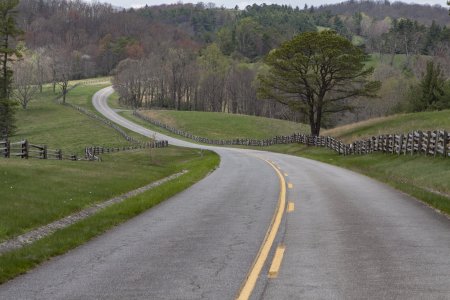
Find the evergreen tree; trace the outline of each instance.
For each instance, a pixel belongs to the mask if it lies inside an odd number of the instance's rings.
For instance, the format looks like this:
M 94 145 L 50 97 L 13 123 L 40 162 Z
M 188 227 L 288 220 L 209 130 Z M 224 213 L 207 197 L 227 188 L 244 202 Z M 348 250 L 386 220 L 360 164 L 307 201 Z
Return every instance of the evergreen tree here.
M 16 105 L 10 98 L 11 92 L 12 76 L 12 72 L 8 64 L 11 60 L 20 56 L 19 52 L 12 46 L 12 40 L 22 33 L 16 26 L 14 18 L 15 13 L 14 9 L 18 4 L 20 0 L 2 0 L 0 3 L 0 135 L 4 135 L 9 136 L 13 133 L 15 128 L 14 123 L 14 109 Z
M 429 61 L 427 64 L 426 71 L 421 80 L 418 87 L 419 89 L 420 97 L 417 97 L 417 95 L 411 99 L 412 109 L 414 111 L 435 110 L 439 110 L 443 109 L 448 108 L 449 104 L 448 101 L 448 97 L 445 97 L 445 79 L 443 75 L 439 64 L 435 65 L 433 61 Z
M 442 29 L 433 19 L 432 23 L 428 29 L 426 35 L 425 43 L 423 51 L 423 53 L 429 55 L 433 55 L 433 50 L 436 46 L 437 42 L 439 42 L 441 36 L 442 30 Z

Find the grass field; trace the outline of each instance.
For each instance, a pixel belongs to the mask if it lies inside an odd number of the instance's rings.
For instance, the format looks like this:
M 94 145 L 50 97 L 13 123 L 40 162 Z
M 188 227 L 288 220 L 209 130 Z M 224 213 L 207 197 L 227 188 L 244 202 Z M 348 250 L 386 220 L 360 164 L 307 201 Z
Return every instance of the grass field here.
M 439 111 L 415 113 L 394 115 L 386 117 L 367 120 L 362 122 L 347 125 L 328 130 L 322 132 L 322 135 L 327 135 L 339 138 L 346 142 L 351 142 L 359 139 L 382 134 L 406 133 L 415 130 L 421 130 L 425 131 L 430 130 L 445 130 L 450 131 L 450 110 L 445 110 L 443 111 Z
M 10 138 L 14 141 L 16 140 L 27 139 L 35 144 L 45 144 L 52 149 L 62 149 L 64 153 L 82 153 L 85 146 L 92 145 L 119 146 L 128 144 L 121 135 L 102 123 L 91 119 L 69 107 L 57 104 L 55 100 L 56 95 L 52 91 L 50 87 L 45 87 L 43 93 L 31 102 L 27 110 L 18 109 L 16 116 L 18 129 L 16 135 Z M 98 86 L 79 86 L 69 92 L 67 98 L 67 102 L 76 104 L 84 102 L 86 106 L 90 97 L 103 85 Z
M 212 139 L 221 139 L 252 138 L 259 139 L 268 138 L 279 135 L 289 135 L 293 133 L 305 133 L 309 132 L 309 126 L 303 124 L 281 120 L 260 117 L 210 112 L 194 112 L 178 111 L 156 110 L 142 112 L 147 116 L 178 129 L 191 133 L 195 135 Z
M 111 108 L 118 109 L 126 109 L 120 105 L 119 102 L 119 97 L 117 93 L 115 91 L 108 99 L 108 104 Z

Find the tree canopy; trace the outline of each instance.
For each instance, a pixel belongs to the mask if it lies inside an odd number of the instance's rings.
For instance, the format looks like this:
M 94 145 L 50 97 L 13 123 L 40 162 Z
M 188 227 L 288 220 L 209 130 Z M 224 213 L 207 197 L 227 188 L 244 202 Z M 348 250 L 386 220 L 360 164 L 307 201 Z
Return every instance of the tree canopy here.
M 345 111 L 351 109 L 346 100 L 359 96 L 374 97 L 381 85 L 379 81 L 372 81 L 368 79 L 373 72 L 373 68 L 366 68 L 365 63 L 368 59 L 368 55 L 345 38 L 332 31 L 324 31 L 320 32 L 309 32 L 298 35 L 291 40 L 284 43 L 278 48 L 273 50 L 267 55 L 265 62 L 269 67 L 268 72 L 259 76 L 259 97 L 273 99 L 287 105 L 294 110 L 300 111 L 308 116 L 312 135 L 319 135 L 323 116 L 327 114 Z

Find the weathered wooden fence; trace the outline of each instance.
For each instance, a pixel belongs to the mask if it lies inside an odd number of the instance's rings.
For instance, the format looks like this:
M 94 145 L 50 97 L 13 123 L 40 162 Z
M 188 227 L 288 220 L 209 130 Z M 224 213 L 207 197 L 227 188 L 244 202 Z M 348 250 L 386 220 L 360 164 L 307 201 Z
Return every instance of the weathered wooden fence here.
M 100 154 L 117 152 L 120 151 L 127 151 L 139 149 L 154 148 L 163 148 L 168 146 L 168 141 L 157 141 L 145 143 L 142 143 L 138 145 L 119 147 L 107 147 L 93 146 L 85 148 L 84 157 L 76 155 L 77 154 L 63 155 L 62 149 L 48 149 L 46 145 L 39 145 L 31 144 L 26 140 L 15 142 L 11 142 L 7 140 L 0 140 L 0 157 L 8 158 L 13 157 L 17 157 L 26 159 L 30 158 L 43 159 L 68 160 L 74 161 L 83 159 L 90 160 L 97 160 Z
M 78 160 L 77 155 L 73 154 L 64 156 L 61 149 L 48 149 L 46 145 L 37 145 L 30 143 L 26 140 L 15 142 L 11 142 L 7 140 L 2 140 L 4 141 L 0 141 L 0 156 L 6 158 L 14 157 L 18 157 L 26 159 L 30 158 L 45 159 L 50 159 L 61 160 L 65 159 L 72 160 Z
M 85 150 L 85 158 L 89 160 L 99 160 L 99 156 L 100 154 L 111 153 L 122 151 L 128 151 L 140 149 L 153 148 L 163 148 L 168 146 L 168 141 L 164 140 L 162 141 L 153 141 L 155 142 L 142 143 L 138 145 L 119 147 L 106 147 L 96 146 L 86 147 Z
M 416 131 L 405 134 L 391 134 L 375 136 L 364 140 L 355 141 L 351 144 L 346 144 L 335 138 L 328 136 L 314 136 L 297 133 L 286 136 L 278 136 L 263 140 L 250 139 L 215 140 L 197 136 L 172 127 L 150 118 L 137 111 L 133 111 L 135 116 L 154 125 L 165 129 L 173 133 L 193 140 L 197 142 L 214 145 L 230 145 L 253 146 L 268 146 L 282 144 L 300 143 L 312 146 L 326 147 L 335 151 L 343 155 L 359 155 L 377 152 L 397 154 L 422 154 L 430 156 L 439 156 L 450 157 L 450 142 L 449 133 L 443 130 L 431 131 Z
M 394 134 L 375 136 L 365 140 L 357 141 L 349 145 L 347 150 L 348 154 L 365 154 L 375 152 L 381 152 L 402 155 L 411 154 L 421 154 L 431 156 L 443 156 L 448 157 L 450 156 L 449 137 L 449 132 L 442 130 L 437 130 L 435 131 L 416 131 L 405 134 Z

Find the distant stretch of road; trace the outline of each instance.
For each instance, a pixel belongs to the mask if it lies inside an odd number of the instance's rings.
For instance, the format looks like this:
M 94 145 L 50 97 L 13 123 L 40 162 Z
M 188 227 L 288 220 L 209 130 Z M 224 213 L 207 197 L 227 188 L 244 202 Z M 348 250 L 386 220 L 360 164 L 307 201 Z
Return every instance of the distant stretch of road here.
M 247 294 L 254 299 L 450 299 L 450 220 L 414 199 L 385 185 L 353 172 L 318 162 L 287 155 L 259 151 L 203 146 L 176 139 L 156 133 L 156 138 L 168 140 L 171 145 L 212 149 L 221 156 L 221 166 L 210 175 L 187 190 L 86 244 L 46 263 L 29 273 L 0 286 L 0 299 L 234 299 L 240 294 L 244 300 Z M 121 117 L 107 106 L 107 97 L 113 92 L 110 87 L 98 92 L 93 99 L 94 107 L 106 117 L 129 129 L 149 137 L 155 133 Z M 270 229 L 275 229 L 274 242 L 270 242 Z M 277 213 L 283 217 L 277 226 Z M 281 200 L 286 200 L 286 206 L 279 207 Z

